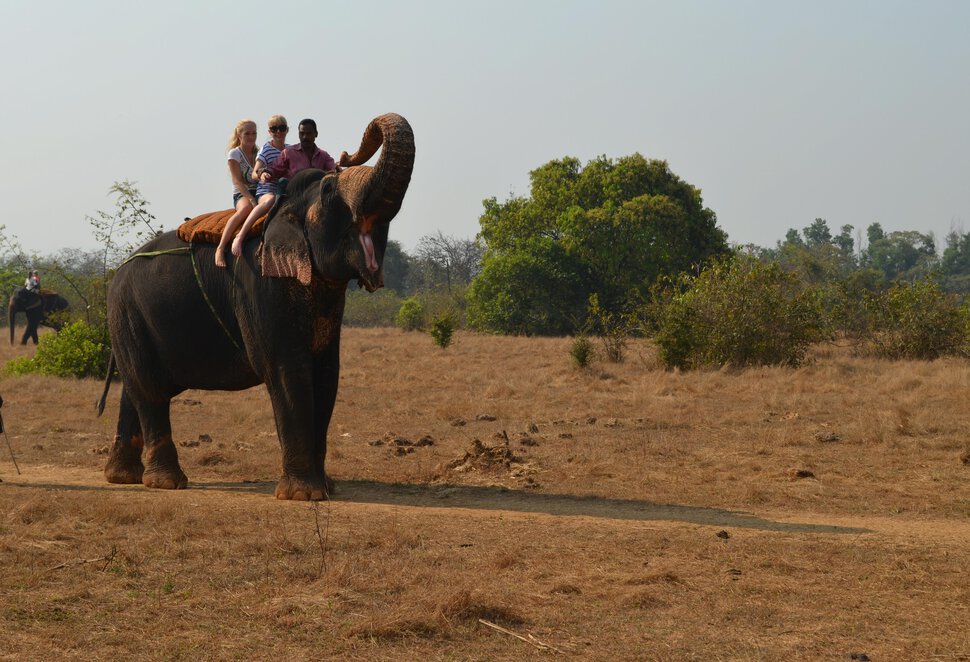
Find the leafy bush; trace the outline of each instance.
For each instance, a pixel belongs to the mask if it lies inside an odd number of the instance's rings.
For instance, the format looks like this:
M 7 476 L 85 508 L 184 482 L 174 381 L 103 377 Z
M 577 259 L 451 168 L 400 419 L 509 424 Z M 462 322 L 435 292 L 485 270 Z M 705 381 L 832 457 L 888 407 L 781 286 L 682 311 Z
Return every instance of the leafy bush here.
M 966 352 L 970 319 L 967 308 L 959 303 L 956 296 L 944 293 L 938 285 L 927 279 L 910 283 L 900 282 L 884 292 L 866 297 L 865 305 L 869 315 L 871 330 L 867 343 L 869 351 L 876 356 L 892 359 L 934 359 L 944 355 L 961 354 Z
M 618 363 L 622 362 L 628 339 L 640 329 L 640 321 L 635 311 L 625 311 L 609 310 L 600 305 L 599 296 L 593 293 L 589 298 L 587 322 L 586 326 L 592 332 L 599 333 L 607 357 L 611 362 Z
M 412 296 L 404 300 L 395 318 L 395 324 L 404 331 L 412 331 L 421 329 L 424 325 L 425 311 L 424 306 L 417 296 Z
M 457 325 L 454 315 L 450 314 L 446 314 L 435 317 L 430 326 L 429 332 L 435 344 L 443 349 L 447 348 L 451 344 L 454 332 Z
M 595 351 L 591 342 L 586 336 L 579 336 L 574 339 L 570 348 L 570 355 L 575 366 L 581 369 L 588 368 L 595 355 Z
M 78 321 L 63 327 L 58 334 L 46 334 L 40 337 L 38 347 L 33 357 L 22 357 L 9 361 L 4 368 L 8 374 L 16 375 L 35 373 L 65 377 L 105 377 L 111 347 L 106 326 L 91 326 L 82 321 Z
M 394 325 L 396 315 L 401 305 L 401 299 L 391 290 L 383 289 L 371 293 L 355 288 L 349 289 L 347 293 L 344 315 L 344 322 L 347 326 L 368 327 L 389 327 Z
M 801 283 L 796 275 L 784 271 L 777 262 L 760 262 L 751 256 L 739 255 L 731 259 L 713 263 L 698 276 L 681 276 L 658 302 L 656 312 L 657 331 L 655 337 L 663 362 L 672 367 L 688 368 L 771 364 L 798 365 L 810 344 L 822 338 L 824 330 L 818 291 Z

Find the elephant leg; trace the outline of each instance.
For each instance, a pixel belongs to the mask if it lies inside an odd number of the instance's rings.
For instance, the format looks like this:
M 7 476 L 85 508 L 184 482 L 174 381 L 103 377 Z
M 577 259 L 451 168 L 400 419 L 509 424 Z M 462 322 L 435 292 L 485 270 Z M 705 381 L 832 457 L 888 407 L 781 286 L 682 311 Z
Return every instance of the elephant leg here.
M 117 433 L 104 470 L 105 476 L 109 483 L 126 484 L 133 484 L 142 483 L 144 468 L 141 457 L 144 444 L 139 417 L 124 387 L 121 394 Z
M 336 400 L 339 381 L 339 345 L 328 356 L 319 360 L 314 367 L 314 444 L 313 448 L 314 462 L 319 467 L 325 482 L 326 493 L 328 497 L 334 493 L 334 482 L 326 473 L 327 434 Z
M 278 499 L 289 500 L 324 500 L 328 497 L 321 454 L 325 451 L 325 441 L 318 443 L 316 436 L 317 421 L 314 414 L 316 406 L 313 370 L 309 364 L 297 362 L 295 367 L 283 370 L 266 382 L 273 405 L 282 452 L 283 474 L 276 487 L 275 494 Z
M 32 339 L 35 345 L 38 344 L 38 333 L 37 331 L 39 323 L 38 319 L 28 311 L 27 318 L 27 323 L 21 342 L 22 345 L 26 345 L 29 338 Z
M 186 489 L 188 481 L 187 477 L 180 466 L 177 451 L 172 439 L 170 419 L 170 399 L 158 400 L 139 397 L 132 393 L 132 399 L 138 414 L 143 434 L 145 452 L 144 463 L 145 467 L 142 477 L 142 483 L 148 487 L 164 489 Z

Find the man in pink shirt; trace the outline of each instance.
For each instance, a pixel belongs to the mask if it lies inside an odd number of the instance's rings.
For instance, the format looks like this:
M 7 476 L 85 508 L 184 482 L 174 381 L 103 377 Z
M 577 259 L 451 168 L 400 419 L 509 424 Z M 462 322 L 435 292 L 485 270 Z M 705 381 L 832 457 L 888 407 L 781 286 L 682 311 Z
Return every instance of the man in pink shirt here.
M 311 119 L 304 119 L 298 124 L 300 144 L 286 147 L 276 162 L 264 169 L 260 177 L 262 182 L 276 180 L 282 177 L 291 178 L 299 171 L 309 168 L 317 168 L 332 173 L 336 168 L 335 160 L 326 152 L 315 145 L 315 140 L 318 135 L 315 121 Z

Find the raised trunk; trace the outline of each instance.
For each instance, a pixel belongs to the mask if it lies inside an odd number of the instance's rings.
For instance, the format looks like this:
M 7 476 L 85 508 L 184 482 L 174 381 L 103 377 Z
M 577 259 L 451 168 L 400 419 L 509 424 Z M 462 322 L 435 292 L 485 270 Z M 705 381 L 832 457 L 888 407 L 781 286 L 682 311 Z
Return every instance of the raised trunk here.
M 359 149 L 354 155 L 341 154 L 340 165 L 348 169 L 340 173 L 338 187 L 341 196 L 351 209 L 362 232 L 368 233 L 374 221 L 389 222 L 399 210 L 411 178 L 415 153 L 413 132 L 406 119 L 394 113 L 389 113 L 373 119 L 365 130 Z M 374 168 L 360 167 L 383 146 L 381 153 Z

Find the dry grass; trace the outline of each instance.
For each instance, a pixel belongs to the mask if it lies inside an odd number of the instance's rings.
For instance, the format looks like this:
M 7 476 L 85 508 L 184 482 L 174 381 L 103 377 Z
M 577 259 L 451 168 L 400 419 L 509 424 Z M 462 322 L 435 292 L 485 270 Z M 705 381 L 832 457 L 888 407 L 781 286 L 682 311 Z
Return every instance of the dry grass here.
M 806 368 L 686 373 L 661 371 L 649 344 L 635 345 L 626 364 L 596 364 L 587 372 L 572 368 L 566 339 L 522 339 L 462 334 L 443 352 L 425 335 L 388 330 L 344 330 L 341 389 L 330 434 L 329 471 L 338 482 L 336 500 L 315 506 L 272 499 L 280 457 L 269 401 L 262 387 L 239 393 L 186 392 L 173 403 L 173 427 L 190 488 L 175 493 L 104 484 L 100 474 L 117 415 L 117 384 L 103 419 L 93 417 L 99 383 L 36 377 L 5 378 L 3 415 L 23 473 L 18 477 L 3 448 L 0 466 L 0 659 L 112 659 L 133 654 L 145 659 L 340 659 L 517 660 L 533 654 L 560 655 L 480 624 L 481 618 L 579 659 L 681 660 L 844 659 L 861 652 L 873 660 L 970 659 L 970 486 L 967 396 L 970 366 L 963 361 L 881 363 L 821 347 Z M 0 361 L 33 350 L 0 348 Z

